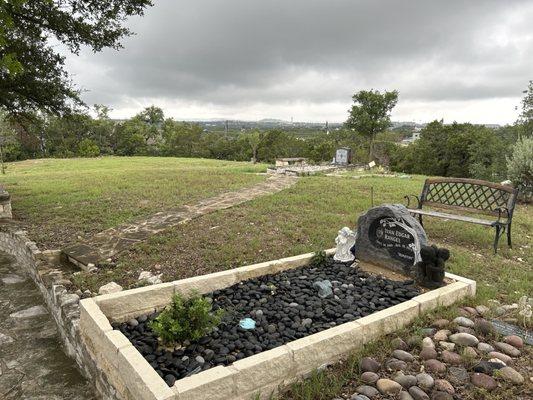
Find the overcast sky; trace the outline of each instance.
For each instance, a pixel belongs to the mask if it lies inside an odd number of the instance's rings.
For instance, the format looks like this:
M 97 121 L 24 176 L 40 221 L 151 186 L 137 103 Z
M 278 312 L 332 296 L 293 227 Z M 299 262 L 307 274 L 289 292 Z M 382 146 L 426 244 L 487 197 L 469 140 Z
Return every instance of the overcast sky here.
M 277 118 L 299 121 L 344 121 L 354 92 L 364 89 L 399 90 L 400 96 L 392 120 L 426 121 L 444 118 L 445 122 L 512 123 L 516 118 L 518 105 L 529 80 L 533 77 L 533 0 L 179 0 L 154 0 L 155 6 L 147 11 L 145 17 L 128 20 L 128 26 L 137 34 L 123 41 L 124 48 L 119 51 L 107 50 L 98 54 L 83 52 L 79 57 L 68 56 L 67 67 L 77 84 L 86 91 L 84 98 L 88 104 L 101 103 L 113 107 L 112 117 L 127 118 L 152 104 L 162 106 L 166 115 L 181 119 L 208 118 L 248 119 Z

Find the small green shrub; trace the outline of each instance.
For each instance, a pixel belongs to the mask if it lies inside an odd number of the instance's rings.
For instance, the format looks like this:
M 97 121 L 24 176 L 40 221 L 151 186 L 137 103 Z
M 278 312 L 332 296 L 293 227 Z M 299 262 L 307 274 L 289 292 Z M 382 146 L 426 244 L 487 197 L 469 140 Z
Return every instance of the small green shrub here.
M 318 251 L 317 253 L 316 251 L 310 261 L 310 265 L 316 268 L 321 268 L 326 266 L 327 262 L 327 258 L 328 258 L 325 251 Z
M 171 304 L 164 309 L 158 316 L 158 317 L 149 323 L 149 327 L 154 331 L 164 344 L 180 343 L 186 340 L 193 341 L 198 339 L 210 333 L 214 328 L 220 324 L 223 314 L 223 310 L 212 311 L 212 305 L 209 299 L 201 296 L 197 293 L 193 293 L 188 299 L 184 299 L 178 292 L 172 298 Z
M 514 144 L 512 156 L 507 161 L 508 175 L 512 182 L 523 191 L 531 191 L 533 187 L 533 137 L 528 138 L 523 138 Z
M 77 152 L 79 156 L 84 157 L 96 157 L 100 155 L 100 150 L 98 146 L 93 140 L 86 138 L 81 141 L 78 145 L 78 147 Z

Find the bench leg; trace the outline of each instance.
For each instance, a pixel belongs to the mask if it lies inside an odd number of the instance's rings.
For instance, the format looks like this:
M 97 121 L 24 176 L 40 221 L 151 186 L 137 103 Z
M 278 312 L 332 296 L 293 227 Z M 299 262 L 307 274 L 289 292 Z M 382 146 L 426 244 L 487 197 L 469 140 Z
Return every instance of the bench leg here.
M 423 225 L 422 214 L 418 214 L 419 221 L 421 226 L 423 227 Z
M 511 225 L 510 223 L 507 227 L 507 239 L 509 248 L 512 248 L 511 237 Z
M 502 227 L 499 225 L 495 225 L 496 232 L 494 242 L 494 254 L 497 254 L 497 251 L 499 239 L 501 235 L 501 231 Z

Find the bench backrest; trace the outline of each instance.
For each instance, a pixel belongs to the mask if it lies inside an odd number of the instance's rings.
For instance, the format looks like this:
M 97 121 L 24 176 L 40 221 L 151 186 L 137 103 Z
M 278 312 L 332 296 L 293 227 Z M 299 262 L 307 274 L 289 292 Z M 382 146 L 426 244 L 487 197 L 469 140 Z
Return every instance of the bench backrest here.
M 431 178 L 426 179 L 422 193 L 420 197 L 420 203 L 427 205 L 441 207 L 458 209 L 468 211 L 480 212 L 485 214 L 498 215 L 498 208 L 505 208 L 509 212 L 503 212 L 501 216 L 511 217 L 515 206 L 518 190 L 510 186 L 479 180 L 459 178 Z

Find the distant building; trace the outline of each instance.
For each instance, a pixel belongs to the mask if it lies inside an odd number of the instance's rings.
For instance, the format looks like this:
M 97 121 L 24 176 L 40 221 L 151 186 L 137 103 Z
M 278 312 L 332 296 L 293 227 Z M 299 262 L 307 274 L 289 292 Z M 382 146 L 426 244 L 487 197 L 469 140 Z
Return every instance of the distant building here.
M 411 138 L 407 138 L 402 140 L 401 145 L 406 146 L 411 144 L 420 139 L 421 128 L 417 127 L 415 127 L 413 132 Z

